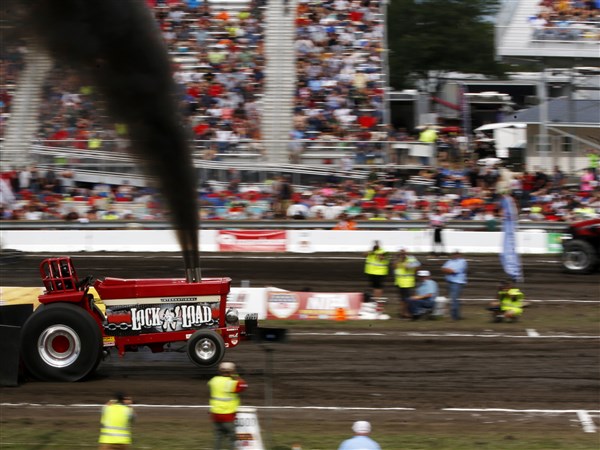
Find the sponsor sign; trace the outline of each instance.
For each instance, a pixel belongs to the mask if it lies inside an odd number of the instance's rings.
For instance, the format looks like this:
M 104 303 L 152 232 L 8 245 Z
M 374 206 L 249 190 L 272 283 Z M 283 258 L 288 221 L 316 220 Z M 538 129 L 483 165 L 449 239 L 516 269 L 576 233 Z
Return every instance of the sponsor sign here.
M 244 450 L 264 450 L 264 448 L 261 436 L 259 422 L 255 408 L 247 407 L 240 407 L 236 415 L 235 428 L 236 426 L 237 449 Z
M 547 233 L 547 249 L 549 253 L 562 253 L 563 249 L 562 243 L 562 239 L 563 233 Z
M 190 304 L 170 303 L 171 304 L 147 305 L 137 305 L 129 307 L 107 307 L 106 314 L 106 321 L 104 325 L 105 334 L 109 335 L 136 334 L 191 330 L 217 326 L 217 320 L 213 315 L 212 305 L 208 303 L 194 303 Z
M 266 318 L 266 297 L 268 288 L 231 288 L 231 289 L 227 297 L 227 308 L 235 308 L 239 313 L 239 317 L 243 318 L 248 314 L 256 314 L 257 318 L 262 320 Z
M 516 205 L 514 199 L 508 195 L 504 195 L 501 200 L 500 205 L 504 214 L 502 226 L 503 228 L 503 247 L 500 256 L 501 262 L 505 273 L 511 277 L 515 281 L 523 281 L 523 276 L 520 258 L 516 248 L 516 232 L 518 216 Z
M 359 293 L 324 293 L 302 292 L 270 292 L 267 301 L 267 319 L 327 319 L 332 320 L 336 318 L 336 314 L 339 308 L 343 309 L 348 319 L 357 319 L 359 314 L 362 302 L 363 294 Z
M 287 241 L 287 235 L 286 231 L 274 231 L 246 230 L 242 231 L 228 230 L 219 230 L 218 237 L 218 241 L 219 251 L 246 252 L 277 252 L 286 251 Z

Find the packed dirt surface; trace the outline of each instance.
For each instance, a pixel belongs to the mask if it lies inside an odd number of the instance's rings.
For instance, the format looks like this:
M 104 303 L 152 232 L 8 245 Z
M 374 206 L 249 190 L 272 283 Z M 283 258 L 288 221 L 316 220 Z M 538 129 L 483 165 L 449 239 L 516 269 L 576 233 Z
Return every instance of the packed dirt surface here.
M 526 316 L 520 324 L 492 324 L 483 313 L 486 301 L 494 296 L 502 270 L 497 256 L 467 255 L 469 266 L 469 283 L 464 292 L 466 319 L 457 323 L 446 319 L 428 322 L 413 322 L 394 318 L 376 323 L 365 321 L 363 326 L 333 322 L 331 329 L 302 325 L 290 327 L 288 342 L 267 347 L 254 343 L 244 343 L 228 352 L 227 359 L 235 361 L 251 387 L 244 397 L 244 404 L 259 406 L 271 401 L 274 406 L 311 407 L 341 407 L 333 413 L 337 420 L 347 423 L 363 413 L 342 408 L 414 408 L 410 421 L 420 414 L 438 413 L 445 408 L 488 408 L 560 410 L 598 410 L 600 397 L 598 307 L 600 288 L 597 275 L 570 275 L 561 273 L 557 256 L 540 255 L 523 257 L 525 279 L 522 288 L 536 308 L 555 308 L 556 314 L 580 315 L 582 327 L 558 325 L 554 331 L 537 338 L 529 331 Z M 127 391 L 138 403 L 168 405 L 197 405 L 207 403 L 206 382 L 214 372 L 193 366 L 183 351 L 156 354 L 140 351 L 120 358 L 115 354 L 101 364 L 94 377 L 85 382 L 66 384 L 25 381 L 19 388 L 2 388 L 2 403 L 102 403 L 115 390 Z M 245 280 L 253 287 L 270 286 L 291 290 L 309 289 L 316 292 L 364 292 L 367 288 L 361 255 L 209 254 L 202 259 L 202 277 L 230 276 L 237 287 Z M 126 278 L 183 277 L 183 260 L 175 254 L 75 254 L 73 259 L 80 278 L 88 274 Z M 39 286 L 38 264 L 46 255 L 25 255 L 17 261 L 3 268 L 2 286 Z M 416 255 L 445 290 L 440 268 L 445 258 L 426 255 Z M 313 410 L 278 410 L 276 420 L 312 420 Z M 386 287 L 391 315 L 395 314 L 396 295 L 389 281 Z M 164 409 L 159 413 L 174 420 L 180 412 Z M 46 414 L 31 408 L 29 415 Z M 272 401 L 267 398 L 272 385 Z M 371 418 L 380 413 L 369 412 Z

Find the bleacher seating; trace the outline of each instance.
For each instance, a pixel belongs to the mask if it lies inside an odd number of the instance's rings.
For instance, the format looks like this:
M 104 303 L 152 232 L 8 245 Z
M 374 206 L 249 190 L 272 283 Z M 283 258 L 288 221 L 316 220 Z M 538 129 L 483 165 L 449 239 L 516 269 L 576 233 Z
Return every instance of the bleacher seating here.
M 296 43 L 298 82 L 292 137 L 298 140 L 323 141 L 316 145 L 306 145 L 301 159 L 321 158 L 327 160 L 345 158 L 350 149 L 354 154 L 357 148 L 341 148 L 334 140 L 380 141 L 388 138 L 384 121 L 383 106 L 384 71 L 382 58 L 384 27 L 380 1 L 360 2 L 336 1 L 324 1 L 314 2 L 307 0 L 298 3 L 296 22 Z
M 262 14 L 262 0 L 212 0 L 208 2 L 192 1 L 148 0 L 172 58 L 174 69 L 174 78 L 179 88 L 183 113 L 197 140 L 204 142 L 196 149 L 198 154 L 206 154 L 212 158 L 214 154 L 250 154 L 243 142 L 260 139 L 260 114 L 257 104 L 263 89 Z M 106 119 L 91 87 L 83 86 L 79 76 L 62 67 L 56 67 L 45 82 L 45 100 L 50 107 L 41 111 L 38 138 L 46 144 L 81 149 L 85 148 L 124 151 L 127 145 L 125 128 Z

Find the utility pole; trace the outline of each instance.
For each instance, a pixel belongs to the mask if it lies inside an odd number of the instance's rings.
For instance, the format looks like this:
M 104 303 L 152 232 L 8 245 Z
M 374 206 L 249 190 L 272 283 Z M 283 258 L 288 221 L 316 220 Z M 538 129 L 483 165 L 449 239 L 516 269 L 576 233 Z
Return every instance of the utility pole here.
M 548 95 L 547 90 L 546 67 L 542 62 L 541 80 L 538 83 L 539 115 L 539 124 L 538 147 L 540 154 L 540 159 L 543 170 L 549 170 L 552 164 L 548 164 L 549 152 L 548 119 Z

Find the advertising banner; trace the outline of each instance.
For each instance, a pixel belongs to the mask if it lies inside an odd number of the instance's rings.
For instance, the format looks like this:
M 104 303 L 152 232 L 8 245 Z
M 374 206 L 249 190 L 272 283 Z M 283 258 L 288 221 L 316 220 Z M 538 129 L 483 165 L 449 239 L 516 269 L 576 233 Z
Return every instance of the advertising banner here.
M 501 262 L 505 273 L 511 277 L 515 281 L 523 281 L 522 268 L 520 258 L 517 252 L 516 245 L 516 232 L 518 215 L 514 199 L 508 195 L 504 195 L 501 200 L 500 205 L 504 215 L 503 224 L 503 247 L 500 256 Z
M 248 314 L 257 314 L 260 321 L 266 319 L 266 298 L 269 288 L 232 288 L 227 298 L 227 307 L 238 310 L 240 319 L 242 319 Z
M 235 448 L 247 450 L 264 450 L 264 446 L 262 441 L 260 429 L 256 408 L 241 406 L 236 415 L 236 420 L 235 424 L 237 444 Z
M 218 243 L 219 251 L 242 252 L 279 252 L 286 251 L 286 246 L 287 236 L 286 231 L 243 230 L 242 230 L 219 230 L 218 238 Z
M 337 317 L 338 309 L 344 309 L 344 318 L 351 319 L 358 319 L 363 297 L 363 293 L 333 293 L 303 292 L 269 292 L 267 299 L 267 319 L 287 319 L 291 320 L 310 319 L 328 319 L 333 320 Z
M 562 243 L 562 239 L 563 233 L 547 233 L 547 247 L 548 253 L 562 253 L 563 249 Z

